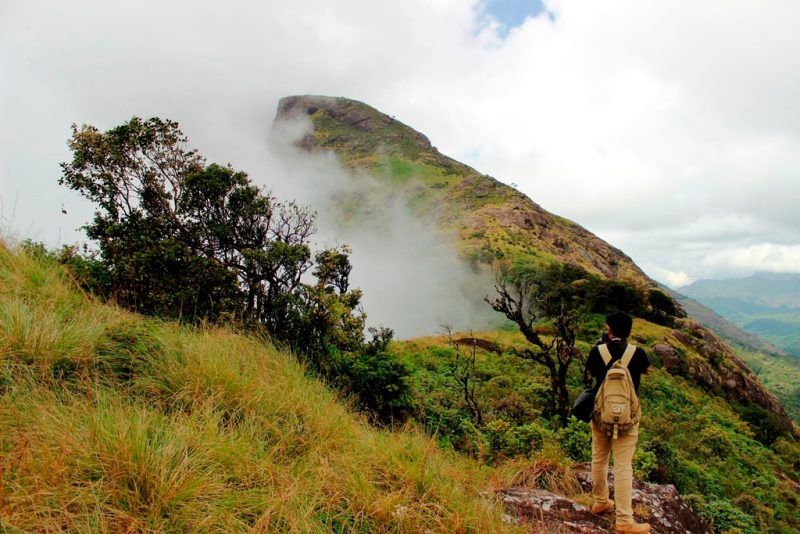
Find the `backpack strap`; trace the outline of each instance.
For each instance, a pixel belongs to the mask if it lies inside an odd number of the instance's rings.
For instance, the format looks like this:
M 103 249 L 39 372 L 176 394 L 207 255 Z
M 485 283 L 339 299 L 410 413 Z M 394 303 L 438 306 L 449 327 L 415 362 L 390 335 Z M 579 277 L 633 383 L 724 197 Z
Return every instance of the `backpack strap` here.
M 625 351 L 620 360 L 623 367 L 627 368 L 629 364 L 635 353 L 637 347 L 632 344 L 628 344 Z
M 620 359 L 623 366 L 627 368 L 635 353 L 637 346 L 630 344 L 628 344 L 625 351 Z M 613 358 L 608 348 L 607 344 L 600 344 L 597 348 L 607 368 L 608 368 L 610 363 Z
M 608 367 L 611 360 L 612 360 L 612 356 L 608 348 L 607 344 L 598 344 L 598 349 L 600 356 L 601 356 L 606 367 Z

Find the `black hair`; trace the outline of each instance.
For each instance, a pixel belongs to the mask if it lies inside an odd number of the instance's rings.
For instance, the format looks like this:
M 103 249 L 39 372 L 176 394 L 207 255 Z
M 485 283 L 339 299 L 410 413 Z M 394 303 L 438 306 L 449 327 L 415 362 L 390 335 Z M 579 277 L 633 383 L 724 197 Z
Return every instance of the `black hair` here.
M 618 311 L 610 314 L 606 318 L 606 323 L 614 335 L 624 339 L 628 338 L 631 332 L 633 320 L 628 314 Z

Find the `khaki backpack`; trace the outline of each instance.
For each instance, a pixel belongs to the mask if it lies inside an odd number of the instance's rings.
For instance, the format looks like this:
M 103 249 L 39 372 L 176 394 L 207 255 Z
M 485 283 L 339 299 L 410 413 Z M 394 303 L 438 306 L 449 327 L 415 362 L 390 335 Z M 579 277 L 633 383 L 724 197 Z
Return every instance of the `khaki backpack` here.
M 637 347 L 629 343 L 621 358 L 608 367 L 612 357 L 606 344 L 602 344 L 597 347 L 608 370 L 595 398 L 593 419 L 598 428 L 614 439 L 620 434 L 624 434 L 638 423 L 640 416 L 640 405 L 628 367 Z

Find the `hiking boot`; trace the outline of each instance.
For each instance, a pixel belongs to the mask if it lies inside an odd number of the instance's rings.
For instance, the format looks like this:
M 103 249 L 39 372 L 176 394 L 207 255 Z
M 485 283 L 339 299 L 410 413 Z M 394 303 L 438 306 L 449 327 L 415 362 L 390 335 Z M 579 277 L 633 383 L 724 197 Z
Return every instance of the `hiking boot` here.
M 591 513 L 599 515 L 606 513 L 610 511 L 614 508 L 614 500 L 608 499 L 607 503 L 594 503 L 591 509 Z
M 615 533 L 645 533 L 650 532 L 650 523 L 627 523 L 623 524 L 619 523 L 615 523 Z

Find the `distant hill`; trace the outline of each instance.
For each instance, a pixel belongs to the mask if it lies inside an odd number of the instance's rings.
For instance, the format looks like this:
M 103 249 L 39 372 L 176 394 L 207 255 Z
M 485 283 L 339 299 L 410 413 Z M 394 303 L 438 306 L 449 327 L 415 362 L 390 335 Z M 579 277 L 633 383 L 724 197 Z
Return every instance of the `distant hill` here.
M 800 275 L 760 273 L 747 278 L 723 280 L 700 280 L 680 289 L 680 292 L 704 304 L 740 328 L 764 338 L 779 348 L 796 356 L 800 356 Z
M 800 308 L 800 274 L 784 273 L 758 273 L 749 277 L 736 279 L 717 280 L 711 279 L 698 280 L 679 289 L 680 292 L 702 301 L 709 298 L 721 298 L 736 299 L 767 307 L 781 307 Z

